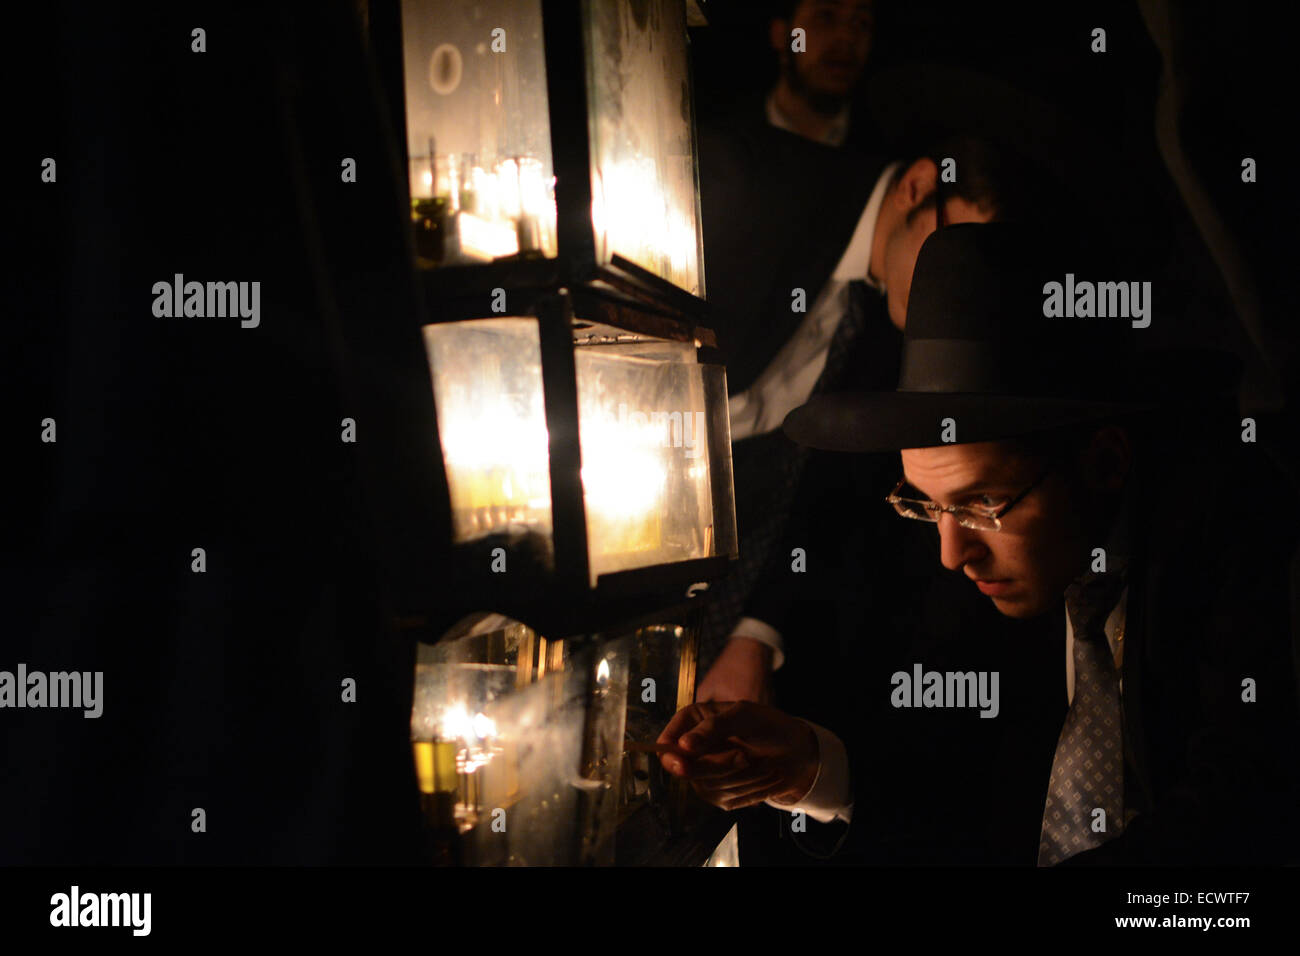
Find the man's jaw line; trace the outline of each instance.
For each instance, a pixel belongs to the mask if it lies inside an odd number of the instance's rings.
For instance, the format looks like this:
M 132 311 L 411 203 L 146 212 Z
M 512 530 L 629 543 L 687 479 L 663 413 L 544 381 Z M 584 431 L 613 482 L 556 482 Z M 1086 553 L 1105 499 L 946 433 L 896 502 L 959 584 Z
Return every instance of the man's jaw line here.
M 850 99 L 849 94 L 829 93 L 813 89 L 806 79 L 798 70 L 794 63 L 790 63 L 785 74 L 785 81 L 791 92 L 805 103 L 808 109 L 826 119 L 832 118 L 840 112 Z

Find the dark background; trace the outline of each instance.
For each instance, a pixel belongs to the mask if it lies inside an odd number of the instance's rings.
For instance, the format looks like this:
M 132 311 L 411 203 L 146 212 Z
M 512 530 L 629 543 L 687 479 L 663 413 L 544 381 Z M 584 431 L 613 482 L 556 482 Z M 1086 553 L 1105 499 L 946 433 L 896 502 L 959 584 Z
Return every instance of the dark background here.
M 407 739 L 413 645 L 382 624 L 389 609 L 374 490 L 361 447 L 339 442 L 339 420 L 359 407 L 358 384 L 414 382 L 422 365 L 403 231 L 400 117 L 385 116 L 349 5 L 101 4 L 25 5 L 10 35 L 9 106 L 18 208 L 5 328 L 6 386 L 0 417 L 8 471 L 0 669 L 104 671 L 104 716 L 89 721 L 73 710 L 0 711 L 0 863 L 418 862 L 415 792 Z M 1293 112 L 1293 85 L 1279 85 L 1284 31 L 1274 4 L 1180 5 L 1189 61 L 1183 135 L 1261 290 L 1272 376 L 1246 348 L 1219 277 L 1158 159 L 1152 124 L 1161 60 L 1134 5 L 880 3 L 870 79 L 906 62 L 931 61 L 995 75 L 1059 103 L 1115 160 L 1108 171 L 1144 200 L 1114 222 L 1161 268 L 1177 269 L 1181 302 L 1161 331 L 1236 347 L 1255 371 L 1254 400 L 1273 403 L 1294 389 L 1293 252 L 1284 133 Z M 692 33 L 697 104 L 702 124 L 767 89 L 776 73 L 757 4 L 713 4 L 711 26 Z M 237 320 L 155 320 L 150 286 L 179 272 L 198 280 L 262 281 L 262 327 L 242 330 Z M 389 365 L 349 347 L 343 314 L 411 338 L 408 360 Z M 439 537 L 437 486 L 410 505 L 413 526 Z M 1258 158 L 1260 183 L 1240 183 L 1240 158 Z M 1107 55 L 1088 53 L 1089 31 L 1108 28 Z M 42 157 L 58 159 L 58 185 L 39 182 Z M 340 157 L 357 158 L 358 183 L 339 182 Z M 58 444 L 39 442 L 42 418 L 57 419 Z M 191 548 L 207 549 L 207 574 L 190 573 Z M 207 29 L 207 53 L 190 53 L 192 27 Z M 340 681 L 357 679 L 358 703 L 341 703 Z M 190 832 L 192 808 L 207 810 L 207 833 Z M 381 427 L 360 415 L 360 443 Z

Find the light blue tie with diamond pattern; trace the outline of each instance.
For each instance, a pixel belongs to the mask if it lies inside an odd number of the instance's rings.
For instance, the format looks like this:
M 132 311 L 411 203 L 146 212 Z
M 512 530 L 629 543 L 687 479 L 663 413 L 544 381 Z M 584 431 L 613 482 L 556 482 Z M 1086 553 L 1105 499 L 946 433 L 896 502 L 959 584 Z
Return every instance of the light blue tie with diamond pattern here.
M 1119 677 L 1105 634 L 1105 622 L 1123 587 L 1123 574 L 1115 571 L 1089 574 L 1066 590 L 1066 604 L 1073 630 L 1074 695 L 1058 741 L 1044 811 L 1037 865 L 1049 867 L 1117 836 L 1123 829 L 1124 755 Z

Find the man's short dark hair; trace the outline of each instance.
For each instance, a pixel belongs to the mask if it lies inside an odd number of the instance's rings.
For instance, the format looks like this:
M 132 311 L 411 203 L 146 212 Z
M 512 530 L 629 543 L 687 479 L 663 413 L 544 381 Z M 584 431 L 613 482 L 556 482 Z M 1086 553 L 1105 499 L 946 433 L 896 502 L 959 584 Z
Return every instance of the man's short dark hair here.
M 769 0 L 767 7 L 770 19 L 780 19 L 790 22 L 799 8 L 807 0 Z M 873 10 L 876 5 L 872 3 Z
M 792 20 L 797 10 L 804 0 L 771 0 L 768 5 L 770 19 L 781 19 L 788 22 Z
M 939 166 L 942 173 L 946 159 L 954 160 L 956 173 L 955 182 L 941 182 L 944 198 L 956 196 L 983 209 L 991 210 L 997 220 L 1044 224 L 1050 224 L 1059 195 L 1047 172 L 1012 149 L 978 137 L 969 135 L 955 135 L 946 138 L 900 165 L 896 179 L 919 158 L 929 158 Z M 933 208 L 936 202 L 936 191 L 932 191 L 918 206 L 909 212 L 909 221 L 924 210 Z
M 1005 440 L 1003 444 L 1012 455 L 1058 467 L 1063 466 L 1067 472 L 1072 470 L 1097 433 L 1105 428 L 1118 427 L 1127 433 L 1136 459 L 1149 443 L 1149 433 L 1154 424 L 1147 415 L 1140 413 L 1120 414 L 1085 422 L 1040 431 Z

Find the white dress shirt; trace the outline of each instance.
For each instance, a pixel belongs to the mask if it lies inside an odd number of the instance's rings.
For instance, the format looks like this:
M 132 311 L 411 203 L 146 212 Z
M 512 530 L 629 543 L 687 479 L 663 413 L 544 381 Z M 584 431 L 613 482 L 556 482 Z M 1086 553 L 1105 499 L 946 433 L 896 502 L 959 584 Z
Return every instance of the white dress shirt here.
M 836 147 L 842 146 L 847 137 L 850 119 L 850 108 L 847 103 L 834 118 L 821 138 L 812 140 L 824 145 Z M 766 98 L 766 115 L 770 125 L 799 135 L 803 135 L 777 105 L 775 99 L 775 89 Z
M 891 163 L 881 174 L 863 210 L 850 241 L 832 274 L 818 294 L 800 326 L 746 391 L 729 398 L 732 442 L 778 429 L 790 411 L 807 401 L 825 366 L 832 338 L 849 305 L 849 281 L 863 280 L 884 295 L 884 286 L 869 275 L 870 259 L 877 221 L 887 189 L 899 164 Z
M 792 813 L 803 812 L 817 821 L 824 823 L 840 820 L 846 823 L 851 822 L 853 806 L 848 755 L 843 742 L 831 731 L 805 720 L 816 734 L 819 748 L 819 770 L 810 789 L 800 800 L 792 804 L 783 804 L 770 799 L 765 802 L 769 805 Z

